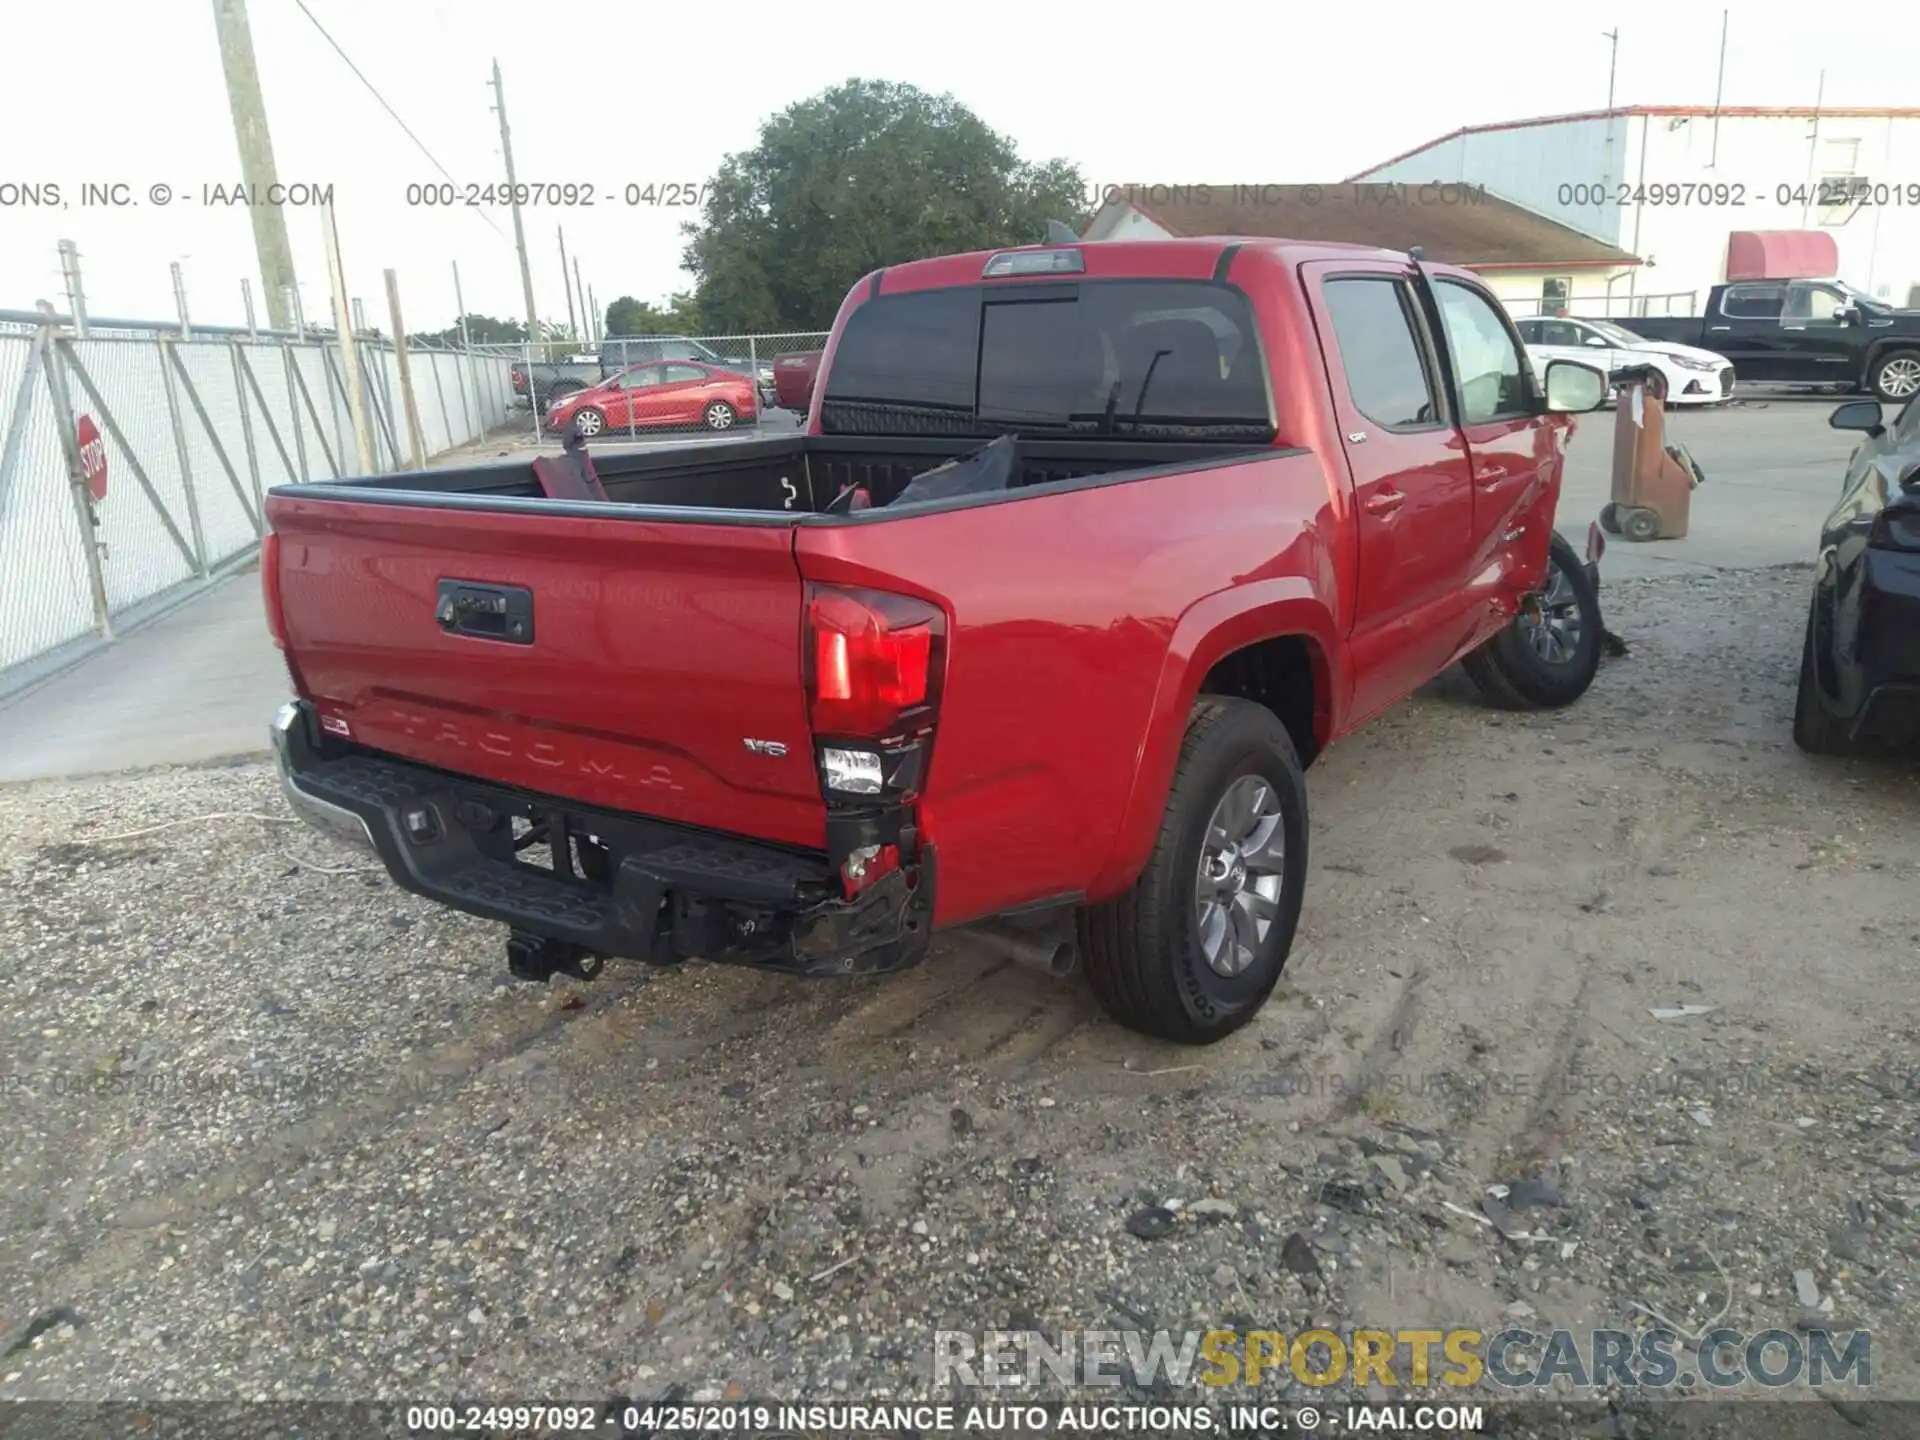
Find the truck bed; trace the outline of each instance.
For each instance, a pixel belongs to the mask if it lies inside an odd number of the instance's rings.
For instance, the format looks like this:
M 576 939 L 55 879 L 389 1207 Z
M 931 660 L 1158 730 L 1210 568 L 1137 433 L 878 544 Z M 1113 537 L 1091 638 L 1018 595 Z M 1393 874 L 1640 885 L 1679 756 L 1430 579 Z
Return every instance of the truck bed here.
M 507 508 L 531 514 L 617 513 L 614 506 L 701 512 L 676 518 L 714 523 L 788 523 L 798 515 L 819 515 L 849 486 L 865 487 L 876 510 L 884 510 L 916 475 L 985 443 L 985 437 L 826 437 L 792 434 L 625 450 L 591 449 L 590 456 L 609 502 L 556 500 L 545 497 L 529 459 L 277 488 L 275 495 L 458 508 Z M 1017 444 L 1016 476 L 1007 491 L 911 506 L 914 514 L 1011 498 L 1034 486 L 1079 481 L 1111 483 L 1249 454 L 1266 448 L 1237 443 L 1022 437 Z

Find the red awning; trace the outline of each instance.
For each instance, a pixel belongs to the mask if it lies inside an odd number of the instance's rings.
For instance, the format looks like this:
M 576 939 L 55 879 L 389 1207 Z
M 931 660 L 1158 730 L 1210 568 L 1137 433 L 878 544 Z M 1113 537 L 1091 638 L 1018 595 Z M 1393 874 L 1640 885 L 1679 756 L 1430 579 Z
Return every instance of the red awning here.
M 1837 247 L 1832 235 L 1824 231 L 1770 231 L 1766 232 L 1733 232 L 1729 238 L 1726 261 L 1727 282 L 1764 279 L 1826 278 L 1836 276 L 1838 271 Z

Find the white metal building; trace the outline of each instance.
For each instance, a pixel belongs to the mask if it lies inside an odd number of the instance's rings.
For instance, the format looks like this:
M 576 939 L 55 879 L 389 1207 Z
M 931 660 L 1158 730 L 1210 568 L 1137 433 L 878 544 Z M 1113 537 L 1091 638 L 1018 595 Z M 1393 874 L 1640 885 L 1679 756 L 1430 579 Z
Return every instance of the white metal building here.
M 1685 302 L 1666 298 L 1691 291 L 1703 305 L 1708 287 L 1724 280 L 1729 233 L 1822 228 L 1835 237 L 1843 280 L 1896 306 L 1920 305 L 1920 108 L 1867 109 L 1634 107 L 1464 128 L 1350 177 L 1351 181 L 1485 185 L 1487 192 L 1619 247 L 1642 260 L 1615 288 L 1630 299 L 1617 313 L 1685 311 Z
M 1268 237 L 1355 243 L 1396 250 L 1422 245 L 1428 258 L 1476 270 L 1502 302 L 1519 314 L 1539 313 L 1542 294 L 1550 295 L 1549 314 L 1574 305 L 1584 312 L 1602 313 L 1609 295 L 1625 293 L 1625 277 L 1639 262 L 1620 248 L 1470 186 L 1382 184 L 1286 185 L 1175 184 L 1134 186 L 1108 194 L 1082 235 L 1085 241 L 1214 236 Z

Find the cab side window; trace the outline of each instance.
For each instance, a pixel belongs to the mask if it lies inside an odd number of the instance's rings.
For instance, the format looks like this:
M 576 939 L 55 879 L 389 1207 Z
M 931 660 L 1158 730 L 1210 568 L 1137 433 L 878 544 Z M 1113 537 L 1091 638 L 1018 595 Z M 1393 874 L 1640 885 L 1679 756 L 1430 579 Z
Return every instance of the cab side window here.
M 1412 301 L 1405 284 L 1389 276 L 1328 280 L 1323 292 L 1352 401 L 1363 416 L 1388 428 L 1417 427 L 1436 423 L 1439 417 L 1436 392 L 1412 319 Z
M 1731 285 L 1722 293 L 1721 313 L 1730 318 L 1768 320 L 1778 320 L 1781 316 L 1785 295 L 1783 286 L 1776 284 Z
M 1526 362 L 1491 301 L 1462 284 L 1441 280 L 1435 288 L 1459 396 L 1461 422 L 1471 424 L 1533 414 L 1533 399 Z

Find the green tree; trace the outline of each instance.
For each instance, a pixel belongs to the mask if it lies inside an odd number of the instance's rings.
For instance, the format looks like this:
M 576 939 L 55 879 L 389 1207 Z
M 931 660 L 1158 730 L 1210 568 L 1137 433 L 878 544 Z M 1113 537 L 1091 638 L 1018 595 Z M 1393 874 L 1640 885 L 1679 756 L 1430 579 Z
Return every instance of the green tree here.
M 664 309 L 626 294 L 612 301 L 605 312 L 605 333 L 610 336 L 629 336 L 700 333 L 701 329 L 693 296 L 686 294 L 675 294 Z
M 931 95 L 909 85 L 854 79 L 790 107 L 764 123 L 755 149 L 728 156 L 707 188 L 701 220 L 683 227 L 688 239 L 683 264 L 695 277 L 698 308 L 713 332 L 827 328 L 850 285 L 875 268 L 938 254 L 1037 242 L 1049 218 L 1074 223 L 1084 215 L 1084 183 L 1076 166 L 1059 159 L 1036 165 L 1021 160 L 1012 142 L 994 131 L 950 95 Z
M 465 318 L 468 334 L 474 344 L 497 344 L 522 342 L 526 337 L 524 322 L 511 319 L 502 320 L 480 314 L 468 314 Z M 451 346 L 458 346 L 463 339 L 461 325 L 457 322 L 445 330 L 426 332 L 416 338 Z

